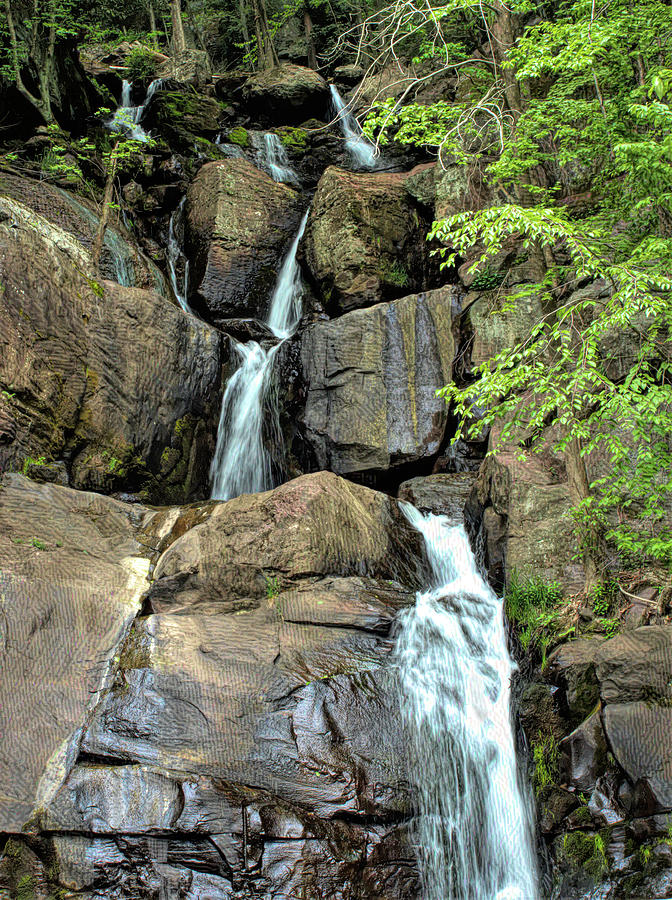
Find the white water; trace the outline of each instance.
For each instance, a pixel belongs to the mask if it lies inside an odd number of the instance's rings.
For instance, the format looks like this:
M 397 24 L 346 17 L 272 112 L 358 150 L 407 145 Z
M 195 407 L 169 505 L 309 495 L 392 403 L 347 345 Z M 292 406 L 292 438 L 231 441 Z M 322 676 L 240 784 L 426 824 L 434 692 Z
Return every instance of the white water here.
M 291 167 L 286 149 L 277 134 L 270 132 L 263 134 L 263 147 L 260 153 L 260 162 L 276 182 L 286 182 L 298 184 L 299 180 L 298 174 Z
M 377 168 L 380 163 L 380 159 L 376 154 L 375 146 L 364 136 L 356 119 L 347 107 L 336 87 L 332 84 L 330 88 L 332 103 L 335 116 L 338 120 L 346 143 L 346 147 L 354 162 L 360 168 L 372 170 Z
M 301 317 L 302 284 L 297 258 L 298 245 L 306 226 L 308 212 L 306 212 L 282 265 L 272 297 L 266 323 L 281 342 L 267 350 L 255 341 L 236 345 L 236 351 L 241 360 L 241 365 L 229 380 L 224 394 L 218 429 L 216 448 L 210 470 L 212 499 L 227 500 L 242 494 L 269 490 L 273 485 L 273 473 L 271 460 L 265 446 L 264 430 L 273 430 L 278 434 L 277 407 L 266 409 L 274 357 L 283 341 L 293 334 Z
M 125 79 L 122 84 L 122 91 L 120 103 L 111 120 L 107 123 L 107 127 L 116 132 L 123 133 L 129 138 L 144 142 L 149 141 L 149 136 L 140 123 L 150 100 L 156 91 L 162 88 L 165 83 L 166 79 L 155 79 L 149 85 L 143 103 L 139 106 L 133 106 L 131 100 L 132 84 Z
M 181 242 L 178 234 L 184 230 L 184 207 L 186 198 L 184 196 L 170 217 L 167 249 L 167 259 L 172 289 L 176 299 L 185 312 L 191 312 L 187 301 L 189 270 L 189 263 L 183 251 Z
M 400 673 L 401 709 L 409 750 L 409 771 L 417 802 L 416 837 L 424 900 L 534 900 L 538 897 L 530 807 L 518 781 L 510 707 L 510 679 L 514 666 L 507 650 L 502 603 L 480 576 L 463 526 L 451 526 L 446 516 L 423 515 L 408 504 L 403 505 L 408 519 L 423 535 L 432 572 L 432 589 L 418 595 L 415 606 L 401 614 L 395 653 Z

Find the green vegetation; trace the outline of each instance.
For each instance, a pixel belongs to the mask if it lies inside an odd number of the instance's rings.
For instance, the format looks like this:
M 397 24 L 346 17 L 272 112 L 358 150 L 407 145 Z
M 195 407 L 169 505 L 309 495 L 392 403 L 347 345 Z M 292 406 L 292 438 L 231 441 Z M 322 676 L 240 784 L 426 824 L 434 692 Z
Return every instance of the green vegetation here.
M 527 652 L 540 653 L 543 667 L 549 647 L 572 634 L 575 626 L 567 623 L 568 607 L 562 602 L 563 598 L 560 586 L 555 582 L 547 582 L 536 576 L 524 580 L 515 570 L 511 575 L 505 593 L 505 609 L 508 620 L 515 625 L 523 650 Z
M 297 152 L 306 151 L 308 142 L 308 133 L 305 129 L 288 127 L 279 129 L 277 133 L 281 142 L 288 150 Z
M 535 740 L 531 743 L 533 766 L 532 782 L 537 797 L 545 787 L 557 784 L 559 777 L 559 748 L 557 740 L 551 732 L 540 731 Z
M 272 600 L 276 599 L 280 593 L 280 588 L 279 581 L 277 576 L 265 576 L 266 592 L 267 599 Z
M 27 475 L 29 470 L 31 466 L 43 466 L 47 464 L 46 457 L 42 456 L 38 458 L 34 458 L 28 455 L 23 461 L 22 472 L 23 475 Z
M 129 81 L 147 81 L 151 80 L 155 77 L 157 68 L 156 55 L 153 51 L 147 48 L 133 48 L 126 58 L 125 63 L 127 70 L 127 77 Z
M 606 851 L 610 838 L 610 829 L 606 828 L 597 833 L 588 833 L 580 831 L 574 831 L 563 836 L 562 843 L 562 853 L 564 858 L 573 868 L 582 870 L 594 879 L 598 879 L 608 871 L 609 867 Z
M 397 287 L 404 288 L 408 287 L 410 280 L 409 275 L 404 265 L 397 260 L 384 266 L 381 275 L 382 279 L 387 283 Z
M 247 130 L 242 127 L 238 126 L 231 129 L 228 133 L 228 141 L 244 148 L 246 148 L 251 144 Z

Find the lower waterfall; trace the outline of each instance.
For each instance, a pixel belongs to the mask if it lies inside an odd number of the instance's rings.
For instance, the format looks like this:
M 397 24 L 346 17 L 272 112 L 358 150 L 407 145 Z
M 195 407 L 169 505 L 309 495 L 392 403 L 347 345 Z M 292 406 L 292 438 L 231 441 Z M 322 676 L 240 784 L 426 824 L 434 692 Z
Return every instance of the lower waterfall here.
M 245 493 L 259 492 L 273 488 L 273 474 L 271 460 L 265 446 L 264 430 L 277 430 L 277 409 L 272 409 L 268 418 L 265 408 L 275 354 L 282 342 L 294 333 L 301 317 L 302 282 L 297 257 L 298 246 L 305 229 L 308 216 L 308 210 L 304 215 L 280 270 L 265 322 L 280 342 L 267 350 L 254 340 L 244 344 L 236 343 L 235 349 L 241 360 L 241 365 L 229 380 L 224 394 L 218 428 L 216 448 L 210 470 L 212 499 L 227 500 Z
M 408 743 L 410 779 L 417 802 L 415 833 L 424 900 L 535 900 L 538 896 L 531 809 L 518 779 L 510 706 L 510 677 L 514 667 L 507 648 L 502 604 L 479 573 L 463 526 L 452 526 L 446 516 L 424 515 L 408 504 L 402 504 L 407 518 L 423 534 L 432 574 L 432 588 L 417 595 L 416 605 L 400 615 L 395 655 L 399 671 L 402 717 Z

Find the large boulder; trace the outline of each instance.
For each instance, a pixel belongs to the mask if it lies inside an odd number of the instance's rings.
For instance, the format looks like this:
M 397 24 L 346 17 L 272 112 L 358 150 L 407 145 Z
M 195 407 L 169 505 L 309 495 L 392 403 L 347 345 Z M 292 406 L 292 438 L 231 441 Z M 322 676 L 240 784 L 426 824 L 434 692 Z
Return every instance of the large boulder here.
M 48 183 L 3 173 L 0 179 L 0 198 L 4 197 L 18 202 L 52 224 L 74 236 L 87 251 L 91 251 L 99 225 L 98 213 L 94 206 L 81 197 Z M 151 288 L 168 297 L 169 293 L 164 276 L 153 262 L 139 250 L 122 229 L 113 222 L 106 229 L 100 260 L 100 272 L 105 278 L 116 281 L 123 285 Z M 11 209 L 7 208 L 6 215 L 12 216 Z
M 329 101 L 329 88 L 323 77 L 312 69 L 288 63 L 262 71 L 250 77 L 245 83 L 243 89 L 243 98 L 251 112 L 274 124 L 297 124 L 311 118 L 323 118 L 327 110 Z
M 426 238 L 428 227 L 417 204 L 404 187 L 405 173 L 381 173 L 357 174 L 332 166 L 321 177 L 312 205 L 306 228 L 303 252 L 310 275 L 317 287 L 328 311 L 336 315 L 440 284 L 435 265 L 431 263 Z
M 304 439 L 317 468 L 345 474 L 382 472 L 394 466 L 432 457 L 439 451 L 447 416 L 446 403 L 436 396 L 436 390 L 451 380 L 455 347 L 451 327 L 453 289 L 444 288 L 351 312 L 334 320 L 315 323 L 307 328 L 302 336 L 301 355 L 305 392 L 305 404 L 301 424 Z
M 73 487 L 101 490 L 143 490 L 152 500 L 185 500 L 205 493 L 219 406 L 221 370 L 221 338 L 215 330 L 183 312 L 175 304 L 153 292 L 97 280 L 87 251 L 68 233 L 17 202 L 0 198 L 0 370 L 0 468 L 21 469 L 59 459 L 65 460 Z
M 245 159 L 229 159 L 204 165 L 187 191 L 187 251 L 190 258 L 190 304 L 209 320 L 221 325 L 227 318 L 255 317 L 264 318 L 281 259 L 296 230 L 301 212 L 299 195 L 286 185 L 277 183 Z
M 411 900 L 419 894 L 412 847 L 407 832 L 412 810 L 394 669 L 390 664 L 391 630 L 397 611 L 413 602 L 421 574 L 420 539 L 392 499 L 327 473 L 302 477 L 271 492 L 181 509 L 150 510 L 63 488 L 35 485 L 18 475 L 6 479 L 0 492 L 0 588 L 10 623 L 0 682 L 9 696 L 2 708 L 4 745 L 0 765 L 0 823 L 10 839 L 0 871 L 0 893 L 17 894 L 19 883 L 43 887 L 45 897 L 67 891 L 89 900 L 105 895 L 120 900 L 159 896 L 222 900 L 235 897 L 356 896 L 373 900 Z

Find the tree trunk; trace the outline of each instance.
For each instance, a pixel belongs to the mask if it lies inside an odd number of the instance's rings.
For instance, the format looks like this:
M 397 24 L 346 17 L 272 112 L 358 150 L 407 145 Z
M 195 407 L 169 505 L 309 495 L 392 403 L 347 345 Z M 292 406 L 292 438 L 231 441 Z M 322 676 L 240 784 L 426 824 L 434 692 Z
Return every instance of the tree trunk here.
M 152 44 L 155 50 L 159 51 L 159 46 L 157 34 L 157 26 L 153 3 L 152 0 L 149 0 L 148 7 L 148 15 Z
M 117 142 L 114 147 L 111 153 L 109 167 L 104 192 L 101 214 L 98 227 L 92 249 L 92 263 L 95 271 L 99 271 L 100 259 L 106 230 L 109 220 L 110 212 L 114 194 L 114 182 L 116 175 L 118 159 L 116 153 L 119 142 Z
M 54 120 L 49 93 L 49 77 L 53 61 L 55 41 L 55 28 L 51 28 L 48 54 L 42 66 L 36 59 L 40 86 L 40 96 L 38 97 L 28 90 L 23 81 L 21 74 L 21 68 L 19 56 L 19 44 L 15 29 L 10 0 L 4 0 L 4 6 L 6 15 L 7 27 L 10 43 L 10 56 L 12 69 L 16 86 L 21 95 L 35 108 L 47 125 L 52 124 Z
M 243 40 L 246 46 L 250 44 L 250 35 L 247 23 L 247 11 L 245 3 L 245 0 L 238 0 L 238 7 L 241 29 Z
M 270 33 L 265 4 L 265 0 L 252 0 L 253 8 L 255 33 L 258 51 L 258 68 L 271 68 L 280 63 Z
M 186 43 L 182 19 L 181 4 L 180 0 L 170 0 L 171 19 L 172 27 L 172 51 L 174 56 L 178 56 L 186 51 Z
M 579 523 L 579 531 L 582 548 L 582 554 L 585 577 L 585 587 L 588 592 L 603 580 L 603 572 L 604 547 L 602 535 L 598 526 L 587 523 Z M 564 455 L 567 474 L 570 499 L 573 505 L 576 506 L 592 497 L 584 458 L 581 454 L 581 447 L 579 439 L 573 439 L 568 445 Z
M 312 32 L 313 26 L 312 20 L 308 8 L 304 6 L 304 28 L 307 47 L 308 64 L 311 69 L 316 69 L 317 65 L 315 45 Z

